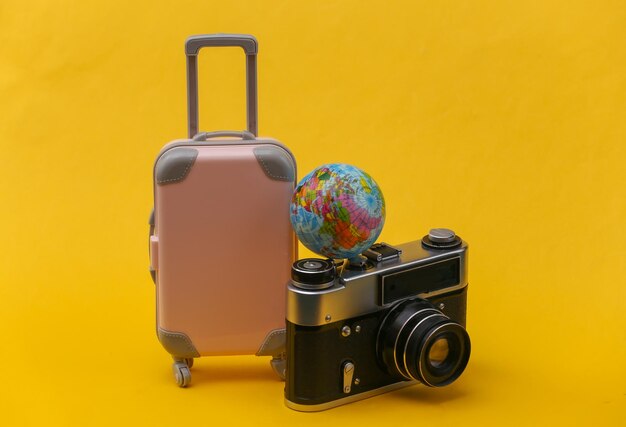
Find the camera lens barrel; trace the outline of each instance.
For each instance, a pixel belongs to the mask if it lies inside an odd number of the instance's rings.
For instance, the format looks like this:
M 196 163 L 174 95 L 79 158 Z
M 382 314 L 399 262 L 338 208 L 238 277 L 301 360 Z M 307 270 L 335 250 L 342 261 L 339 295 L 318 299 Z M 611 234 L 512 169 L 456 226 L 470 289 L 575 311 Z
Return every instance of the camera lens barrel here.
M 292 265 L 291 274 L 293 285 L 302 289 L 315 290 L 327 289 L 333 285 L 336 274 L 336 268 L 334 263 L 331 259 L 310 258 L 306 258 L 297 261 Z
M 469 336 L 464 328 L 433 307 L 428 301 L 416 297 L 402 302 L 392 308 L 380 326 L 378 337 L 377 350 L 379 358 L 391 374 L 407 380 L 417 380 L 428 386 L 443 386 L 451 383 L 459 377 L 468 363 L 471 347 Z

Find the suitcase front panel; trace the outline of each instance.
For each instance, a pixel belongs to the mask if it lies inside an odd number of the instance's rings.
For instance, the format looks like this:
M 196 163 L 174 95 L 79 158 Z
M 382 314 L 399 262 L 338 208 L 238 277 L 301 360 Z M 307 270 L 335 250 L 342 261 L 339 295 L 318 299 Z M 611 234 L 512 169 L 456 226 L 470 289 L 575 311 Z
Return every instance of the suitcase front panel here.
M 271 176 L 254 151 L 267 148 L 268 144 L 189 145 L 175 149 L 198 150 L 194 161 L 174 163 L 170 176 L 183 178 L 155 185 L 157 256 L 157 324 L 164 330 L 186 334 L 200 355 L 255 354 L 270 330 L 284 328 L 285 310 L 285 290 L 290 277 L 290 267 L 295 255 L 295 242 L 289 220 L 289 204 L 295 182 Z M 291 155 L 285 151 L 285 157 L 292 163 Z

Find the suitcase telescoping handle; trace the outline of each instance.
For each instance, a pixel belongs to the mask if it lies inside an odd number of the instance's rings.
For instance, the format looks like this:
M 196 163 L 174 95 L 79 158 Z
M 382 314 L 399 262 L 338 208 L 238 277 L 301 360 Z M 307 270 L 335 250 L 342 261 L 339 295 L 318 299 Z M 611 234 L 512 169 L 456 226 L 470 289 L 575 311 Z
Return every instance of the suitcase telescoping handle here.
M 247 131 L 215 131 L 213 132 L 202 132 L 198 133 L 193 137 L 193 141 L 206 141 L 207 139 L 219 137 L 235 137 L 240 138 L 244 140 L 254 140 L 256 136 Z
M 187 61 L 188 129 L 189 138 L 193 138 L 198 132 L 198 75 L 197 56 L 201 48 L 208 47 L 242 47 L 246 55 L 247 106 L 247 131 L 254 135 L 258 136 L 257 111 L 257 67 L 256 57 L 258 50 L 257 40 L 252 35 L 238 34 L 212 34 L 191 36 L 187 39 L 185 45 L 185 50 Z

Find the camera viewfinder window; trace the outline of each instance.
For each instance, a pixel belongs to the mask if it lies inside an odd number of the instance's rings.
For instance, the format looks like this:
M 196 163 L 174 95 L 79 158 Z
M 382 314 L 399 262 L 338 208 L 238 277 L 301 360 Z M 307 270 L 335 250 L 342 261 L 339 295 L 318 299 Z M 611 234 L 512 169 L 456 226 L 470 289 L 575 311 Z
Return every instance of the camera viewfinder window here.
M 408 297 L 447 288 L 448 287 L 458 285 L 460 281 L 460 258 L 451 259 L 431 264 L 381 276 L 381 282 L 379 300 L 383 305 Z

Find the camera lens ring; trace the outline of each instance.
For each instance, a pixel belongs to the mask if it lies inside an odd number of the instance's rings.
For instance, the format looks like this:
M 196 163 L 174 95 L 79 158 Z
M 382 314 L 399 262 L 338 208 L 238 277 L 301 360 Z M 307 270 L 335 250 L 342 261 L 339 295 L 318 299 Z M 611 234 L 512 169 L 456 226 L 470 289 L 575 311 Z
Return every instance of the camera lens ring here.
M 402 353 L 402 360 L 403 366 L 402 368 L 407 374 L 410 379 L 416 380 L 420 381 L 420 379 L 415 377 L 411 372 L 410 366 L 407 360 L 408 347 L 410 343 L 414 343 L 416 341 L 411 339 L 416 331 L 421 327 L 427 324 L 430 319 L 441 318 L 434 324 L 438 324 L 444 322 L 448 318 L 440 312 L 436 313 L 423 318 L 414 326 L 406 339 Z M 429 330 L 433 325 L 428 325 L 423 329 Z M 394 354 L 397 358 L 397 348 L 394 348 Z
M 437 315 L 437 311 L 433 308 L 425 308 L 427 309 L 420 310 L 412 315 L 410 317 L 401 327 L 397 335 L 394 343 L 393 352 L 393 357 L 395 366 L 402 376 L 409 380 L 412 379 L 406 368 L 406 362 L 404 359 L 404 364 L 401 368 L 398 362 L 397 351 L 398 343 L 402 334 L 405 330 L 405 326 L 414 318 L 418 315 L 423 313 L 427 311 L 433 313 L 432 315 L 425 317 L 428 318 L 432 316 Z M 418 323 L 418 326 L 421 322 L 426 319 L 421 319 Z
M 421 340 L 408 341 L 405 350 L 405 357 L 409 354 L 413 355 L 411 359 L 415 362 L 406 366 L 411 377 L 428 386 L 435 387 L 445 386 L 453 382 L 462 374 L 468 363 L 471 350 L 471 344 L 466 330 L 459 323 L 447 320 L 432 327 Z M 430 349 L 435 342 L 442 338 L 446 339 L 449 349 L 446 358 L 439 367 L 434 367 L 429 359 Z
M 388 373 L 402 380 L 417 380 L 428 386 L 441 386 L 449 384 L 458 378 L 464 370 L 469 360 L 470 348 L 469 336 L 463 327 L 435 308 L 429 301 L 416 297 L 398 303 L 390 309 L 381 322 L 378 332 L 376 350 L 379 362 Z M 445 353 L 430 352 L 437 341 L 441 345 L 445 345 Z M 435 362 L 430 355 L 439 357 Z
M 406 380 L 411 380 L 411 377 L 400 369 L 395 350 L 398 346 L 398 341 L 406 326 L 411 323 L 419 315 L 430 313 L 440 313 L 427 301 L 420 298 L 413 298 L 401 301 L 390 308 L 380 325 L 377 336 L 376 345 L 376 351 L 378 358 L 384 368 L 391 374 Z
M 457 335 L 448 331 L 439 332 L 442 329 L 452 325 L 442 325 L 429 336 L 425 338 L 424 350 L 417 366 L 420 376 L 427 385 L 434 386 L 442 386 L 450 383 L 460 376 L 465 368 L 467 361 L 464 357 L 459 357 L 466 354 L 469 359 L 469 349 L 465 350 L 464 342 Z M 433 345 L 440 340 L 446 340 L 447 353 L 445 358 L 435 366 L 430 359 L 430 351 Z
M 406 319 L 405 319 L 400 327 L 393 343 L 391 355 L 398 373 L 408 380 L 412 379 L 400 369 L 397 362 L 395 351 L 400 335 L 407 323 L 408 323 L 416 316 L 426 311 L 437 312 L 433 307 L 425 307 L 413 313 Z M 398 304 L 389 311 L 384 318 L 381 324 L 387 324 L 396 320 L 401 316 L 404 311 L 398 306 L 405 305 L 406 302 Z M 377 336 L 377 354 L 382 355 L 383 350 L 381 348 L 381 334 L 385 328 L 380 327 Z M 391 315 L 395 319 L 389 319 Z M 382 359 L 385 359 L 384 355 Z

